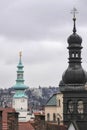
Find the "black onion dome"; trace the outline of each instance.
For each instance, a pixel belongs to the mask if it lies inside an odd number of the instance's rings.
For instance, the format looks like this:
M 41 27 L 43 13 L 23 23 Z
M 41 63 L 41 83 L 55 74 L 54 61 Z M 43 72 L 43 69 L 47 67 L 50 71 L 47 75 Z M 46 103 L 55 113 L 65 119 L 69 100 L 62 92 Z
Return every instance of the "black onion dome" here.
M 69 45 L 74 44 L 80 44 L 80 46 L 82 42 L 82 38 L 76 33 L 73 33 L 73 34 L 69 36 L 67 40 L 69 44 Z
M 68 67 L 68 68 L 64 73 L 62 77 L 62 81 L 66 84 L 83 84 L 87 82 L 87 72 L 82 69 L 84 68 L 80 67 L 73 67 L 75 68 Z
M 62 79 L 59 85 L 62 86 L 64 86 L 66 84 L 74 85 L 78 84 L 82 85 L 86 83 L 87 81 L 87 72 L 85 71 L 84 70 L 81 65 L 81 58 L 82 60 L 81 56 L 81 52 L 82 46 L 81 47 L 82 39 L 76 32 L 76 27 L 75 23 L 76 19 L 74 16 L 73 20 L 74 24 L 73 29 L 73 34 L 72 34 L 69 36 L 67 42 L 68 40 L 69 46 L 68 45 L 69 53 L 69 59 L 68 57 L 69 61 L 69 65 L 65 72 L 63 73 L 62 78 Z

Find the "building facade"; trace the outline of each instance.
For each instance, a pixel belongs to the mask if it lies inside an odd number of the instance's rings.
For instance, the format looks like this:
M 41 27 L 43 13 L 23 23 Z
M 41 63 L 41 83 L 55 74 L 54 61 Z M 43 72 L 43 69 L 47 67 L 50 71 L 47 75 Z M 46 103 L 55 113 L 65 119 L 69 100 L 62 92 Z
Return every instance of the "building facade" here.
M 61 93 L 57 93 L 53 95 L 47 102 L 45 108 L 45 121 L 48 122 L 53 122 L 58 124 L 62 124 L 63 122 L 63 94 Z

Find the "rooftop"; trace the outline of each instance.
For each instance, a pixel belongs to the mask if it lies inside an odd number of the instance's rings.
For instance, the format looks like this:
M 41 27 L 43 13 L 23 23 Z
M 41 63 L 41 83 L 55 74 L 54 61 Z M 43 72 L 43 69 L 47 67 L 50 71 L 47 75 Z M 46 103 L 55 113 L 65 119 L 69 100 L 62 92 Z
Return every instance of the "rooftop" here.
M 35 130 L 31 124 L 29 123 L 31 122 L 19 122 L 19 130 Z

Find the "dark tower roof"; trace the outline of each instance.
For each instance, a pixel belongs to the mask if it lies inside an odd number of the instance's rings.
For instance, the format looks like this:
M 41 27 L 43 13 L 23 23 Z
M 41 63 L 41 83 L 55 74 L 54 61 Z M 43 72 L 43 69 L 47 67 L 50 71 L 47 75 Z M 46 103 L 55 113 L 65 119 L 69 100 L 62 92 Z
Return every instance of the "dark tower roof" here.
M 59 85 L 61 87 L 65 85 L 74 86 L 73 89 L 74 89 L 77 84 L 77 86 L 82 85 L 84 85 L 87 81 L 87 72 L 83 70 L 82 66 L 81 65 L 81 53 L 82 45 L 81 47 L 82 39 L 76 32 L 76 19 L 74 14 L 73 20 L 74 24 L 73 28 L 73 32 L 68 38 L 67 42 L 68 42 L 69 58 L 68 57 L 69 61 L 69 65 L 65 72 L 64 72 L 62 76 L 62 80 Z

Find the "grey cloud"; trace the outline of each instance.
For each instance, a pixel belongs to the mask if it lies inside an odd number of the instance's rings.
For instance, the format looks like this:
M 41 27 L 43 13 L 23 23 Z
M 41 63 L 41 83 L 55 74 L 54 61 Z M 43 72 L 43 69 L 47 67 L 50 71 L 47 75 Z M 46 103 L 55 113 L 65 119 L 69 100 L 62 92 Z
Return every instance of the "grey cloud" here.
M 77 33 L 81 35 L 83 39 L 83 44 L 82 44 L 84 48 L 82 52 L 83 62 L 84 67 L 86 68 L 86 62 L 84 62 L 87 58 L 86 59 L 86 54 L 87 46 L 86 48 L 87 38 L 87 11 L 86 7 L 87 3 L 87 0 L 60 0 L 62 1 L 56 0 L 5 0 L 1 0 L 0 3 L 0 73 L 0 86 L 7 87 L 12 86 L 13 82 L 15 82 L 16 76 L 16 68 L 19 59 L 18 52 L 21 51 L 23 52 L 23 58 L 22 56 L 23 63 L 25 67 L 24 69 L 25 71 L 25 79 L 26 83 L 33 87 L 41 85 L 47 85 L 47 86 L 51 85 L 58 86 L 60 80 L 63 72 L 67 67 L 68 65 L 68 50 L 66 49 L 68 45 L 67 42 L 67 38 L 72 32 L 73 24 L 72 19 L 73 15 L 69 13 L 75 5 L 78 10 L 76 25 L 77 29 Z
M 69 22 L 68 21 L 69 19 L 67 15 L 68 15 L 72 7 L 72 5 L 70 6 L 71 1 L 67 0 L 68 1 L 64 0 L 60 1 L 60 2 L 56 0 L 52 1 L 47 0 L 43 1 L 37 0 L 36 1 L 32 0 L 33 1 L 25 0 L 21 0 L 16 1 L 9 1 L 9 4 L 7 4 L 7 8 L 3 8 L 5 9 L 0 14 L 1 19 L 0 24 L 0 33 L 2 33 L 10 37 L 21 38 L 27 38 L 31 40 L 51 39 L 58 39 L 58 34 L 60 38 L 61 33 L 60 30 L 65 27 L 65 25 L 69 26 Z M 59 29 L 59 33 L 58 31 L 56 32 L 57 27 Z M 53 29 L 55 32 L 55 33 L 52 31 Z M 73 4 L 73 1 L 72 2 Z

